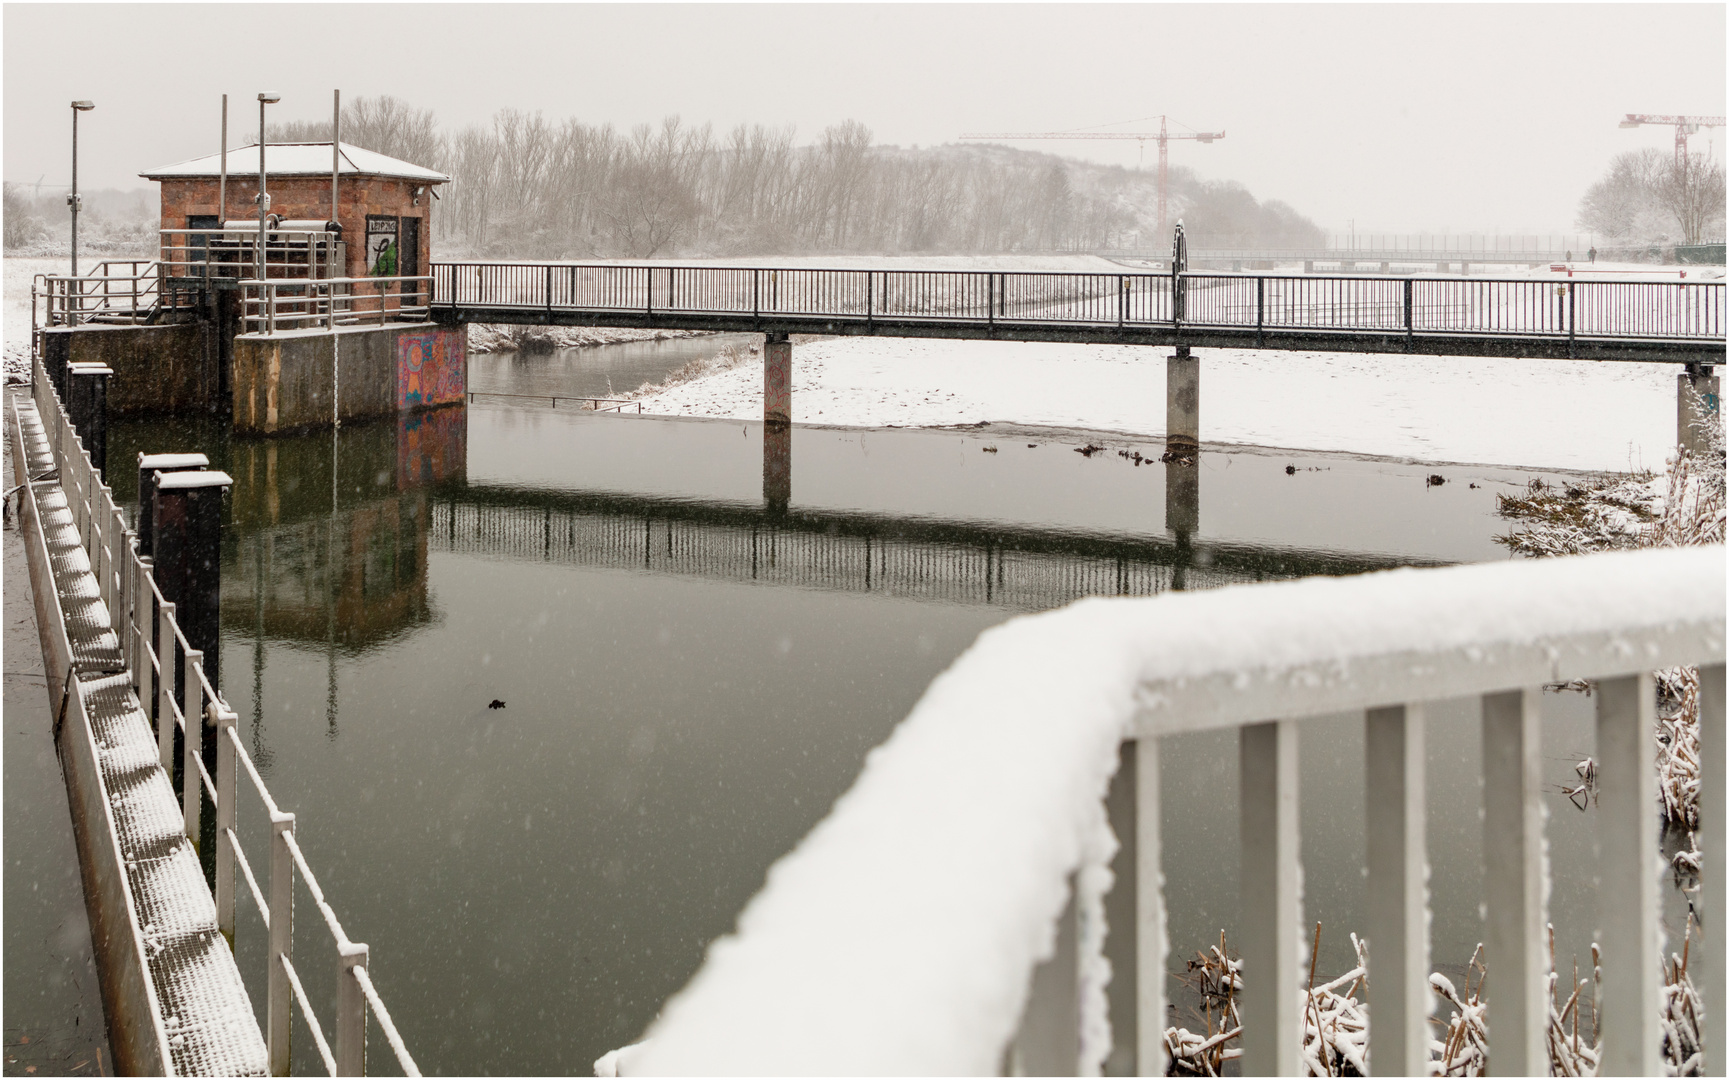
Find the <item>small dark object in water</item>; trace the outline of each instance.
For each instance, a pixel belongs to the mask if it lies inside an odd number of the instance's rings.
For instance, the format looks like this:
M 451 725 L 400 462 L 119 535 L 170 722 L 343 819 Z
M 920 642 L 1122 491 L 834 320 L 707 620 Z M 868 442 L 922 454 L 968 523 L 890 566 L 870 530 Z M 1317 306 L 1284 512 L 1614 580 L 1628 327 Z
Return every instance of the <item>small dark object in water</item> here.
M 1172 463 L 1180 465 L 1192 466 L 1196 464 L 1198 454 L 1198 450 L 1179 447 L 1167 449 L 1161 456 L 1159 460 L 1164 463 Z
M 1480 487 L 1473 482 L 1469 483 L 1468 487 L 1474 490 Z
M 998 448 L 994 446 L 987 446 L 982 448 L 982 452 L 991 453 L 999 453 Z
M 506 708 L 506 703 L 503 701 L 498 699 L 494 699 L 489 703 L 488 708 L 494 710 Z
M 1288 464 L 1285 468 L 1285 473 L 1288 475 L 1293 475 L 1297 471 L 1295 465 Z
M 1430 474 L 1426 480 L 1426 486 L 1430 487 L 1443 485 L 1446 481 L 1444 477 L 1438 474 Z
M 1090 457 L 1095 453 L 1102 451 L 1105 447 L 1093 444 L 1089 444 L 1082 447 L 1075 448 L 1075 452 L 1079 453 L 1086 457 Z
M 1037 448 L 1038 444 L 1026 444 L 1028 448 Z

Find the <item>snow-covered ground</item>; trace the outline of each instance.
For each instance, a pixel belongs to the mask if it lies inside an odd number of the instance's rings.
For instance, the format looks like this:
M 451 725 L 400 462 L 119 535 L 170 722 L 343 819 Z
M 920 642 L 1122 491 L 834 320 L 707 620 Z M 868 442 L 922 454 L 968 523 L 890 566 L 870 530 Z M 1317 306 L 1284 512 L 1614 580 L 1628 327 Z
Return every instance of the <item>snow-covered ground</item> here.
M 1660 469 L 1676 438 L 1676 367 L 1661 364 L 1201 349 L 1201 436 L 1204 442 L 1343 452 L 1417 460 L 1585 470 Z M 796 423 L 864 427 L 943 426 L 995 422 L 1074 428 L 1156 437 L 1164 435 L 1166 348 L 877 338 L 844 338 L 794 345 L 792 411 Z M 646 413 L 744 420 L 761 419 L 763 374 L 760 353 L 748 363 L 644 397 Z

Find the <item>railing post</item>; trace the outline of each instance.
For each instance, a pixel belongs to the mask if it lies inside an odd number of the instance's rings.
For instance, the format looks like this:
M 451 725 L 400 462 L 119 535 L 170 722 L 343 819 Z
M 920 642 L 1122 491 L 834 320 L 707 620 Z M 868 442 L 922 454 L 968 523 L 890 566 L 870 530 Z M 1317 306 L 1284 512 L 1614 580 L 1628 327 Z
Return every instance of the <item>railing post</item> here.
M 215 895 L 218 927 L 232 945 L 235 931 L 235 855 L 230 833 L 236 826 L 236 766 L 234 735 L 238 714 L 218 702 L 212 702 L 209 707 L 217 732 L 218 747 L 216 780 L 217 794 L 215 813 L 216 824 Z
M 1597 709 L 1599 881 L 1608 886 L 1598 890 L 1602 961 L 1602 1046 L 1598 1075 L 1659 1076 L 1661 993 L 1657 886 L 1658 865 L 1655 772 L 1650 762 L 1650 747 L 1655 727 L 1655 691 L 1651 673 L 1599 680 Z
M 1575 354 L 1576 297 L 1576 285 L 1572 283 L 1567 283 L 1568 307 L 1567 315 L 1569 350 L 1569 358 L 1573 358 Z
M 338 957 L 336 1027 L 334 1052 L 339 1076 L 364 1076 L 366 1064 L 366 1003 L 364 994 L 354 973 L 354 968 L 367 966 L 369 950 L 366 944 L 338 941 L 337 946 Z
M 151 560 L 147 557 L 135 555 L 132 568 L 134 599 L 131 607 L 132 633 L 129 642 L 128 662 L 136 676 L 135 682 L 139 699 L 146 715 L 150 715 L 153 702 L 151 668 L 148 655 L 150 648 L 150 629 L 154 626 L 153 596 L 148 584 Z
M 1411 351 L 1413 345 L 1414 329 L 1414 279 L 1406 278 L 1403 284 L 1404 323 L 1407 341 L 1407 352 Z
M 1164 1076 L 1167 1068 L 1164 1045 L 1167 938 L 1163 893 L 1160 740 L 1149 735 L 1134 741 L 1136 792 L 1135 824 L 1136 932 L 1136 1073 L 1141 1076 Z
M 1257 306 L 1256 333 L 1257 347 L 1264 347 L 1265 301 L 1265 288 L 1266 278 L 1257 276 L 1256 283 L 1256 302 Z
M 1299 1004 L 1300 901 L 1299 896 L 1297 730 L 1293 721 L 1269 721 L 1240 728 L 1241 954 L 1246 972 L 1242 1006 L 1244 1056 L 1241 1061 L 1243 1075 L 1299 1075 L 1302 1032 Z
M 1545 948 L 1546 903 L 1543 893 L 1547 877 L 1543 827 L 1540 688 L 1484 695 L 1482 701 L 1483 821 L 1484 851 L 1495 852 L 1485 866 L 1486 964 L 1497 973 L 1498 990 L 1488 997 L 1488 1021 L 1494 1036 L 1488 1065 L 1492 1076 L 1544 1075 L 1549 1067 L 1546 1042 L 1548 1006 Z
M 158 735 L 161 766 L 172 776 L 174 767 L 173 742 L 174 731 L 172 699 L 175 679 L 173 664 L 175 650 L 174 623 L 175 603 L 165 602 L 158 609 L 156 648 L 159 667 L 156 690 Z
M 182 806 L 185 831 L 188 838 L 203 852 L 201 832 L 201 811 L 204 792 L 199 770 L 203 723 L 202 688 L 201 678 L 203 654 L 202 650 L 188 650 L 184 655 L 185 674 L 182 710 L 185 726 L 183 741 L 183 773 Z
M 545 269 L 545 308 L 548 325 L 551 324 L 553 301 L 553 267 L 549 264 Z
M 1367 925 L 1372 965 L 1369 982 L 1370 1054 L 1383 1074 L 1424 1076 L 1428 1068 L 1428 939 L 1426 889 L 1424 726 L 1420 705 L 1367 709 L 1365 732 L 1366 768 Z
M 286 838 L 294 832 L 295 815 L 274 810 L 271 814 L 272 837 L 271 842 L 267 995 L 267 1035 L 269 1070 L 272 1076 L 287 1076 L 289 1072 L 291 1035 L 292 989 L 283 962 L 292 960 L 293 864 Z
M 760 270 L 752 269 L 753 318 L 760 322 Z
M 1701 947 L 1693 955 L 1700 966 L 1695 984 L 1702 994 L 1705 1013 L 1704 1050 L 1706 1075 L 1722 1073 L 1729 1054 L 1725 1041 L 1724 1009 L 1729 1006 L 1725 993 L 1725 934 L 1724 901 L 1729 892 L 1725 890 L 1725 694 L 1725 664 L 1717 663 L 1699 668 L 1699 747 L 1701 771 L 1698 799 L 1700 825 L 1698 835 L 1704 873 L 1698 900 L 1703 913 Z

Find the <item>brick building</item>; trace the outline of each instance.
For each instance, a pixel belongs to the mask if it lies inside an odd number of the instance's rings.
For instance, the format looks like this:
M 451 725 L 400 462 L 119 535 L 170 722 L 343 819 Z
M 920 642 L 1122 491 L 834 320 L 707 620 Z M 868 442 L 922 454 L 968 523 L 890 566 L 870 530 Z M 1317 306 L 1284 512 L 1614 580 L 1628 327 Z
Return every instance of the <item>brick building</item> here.
M 436 188 L 450 178 L 436 171 L 344 143 L 340 145 L 337 213 L 345 250 L 345 276 L 412 276 L 426 273 L 431 260 L 431 217 Z M 142 177 L 161 182 L 161 229 L 215 229 L 225 213 L 228 220 L 257 220 L 259 149 L 254 145 L 228 151 L 225 201 L 221 187 L 221 155 L 212 155 L 141 172 Z M 287 221 L 331 219 L 332 143 L 284 143 L 265 146 L 266 189 L 270 199 L 269 212 Z

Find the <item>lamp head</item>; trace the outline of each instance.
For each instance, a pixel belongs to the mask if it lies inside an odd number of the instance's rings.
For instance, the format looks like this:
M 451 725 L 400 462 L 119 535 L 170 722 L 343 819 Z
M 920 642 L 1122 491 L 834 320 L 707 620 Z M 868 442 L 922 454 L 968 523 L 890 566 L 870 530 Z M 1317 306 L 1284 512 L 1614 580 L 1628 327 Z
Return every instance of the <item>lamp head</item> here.
M 276 103 L 280 101 L 281 97 L 280 93 L 274 92 L 262 92 L 258 94 L 258 100 L 264 104 Z
M 87 100 L 75 100 L 71 102 L 71 107 L 77 111 L 87 111 L 91 110 L 95 107 L 94 102 Z

